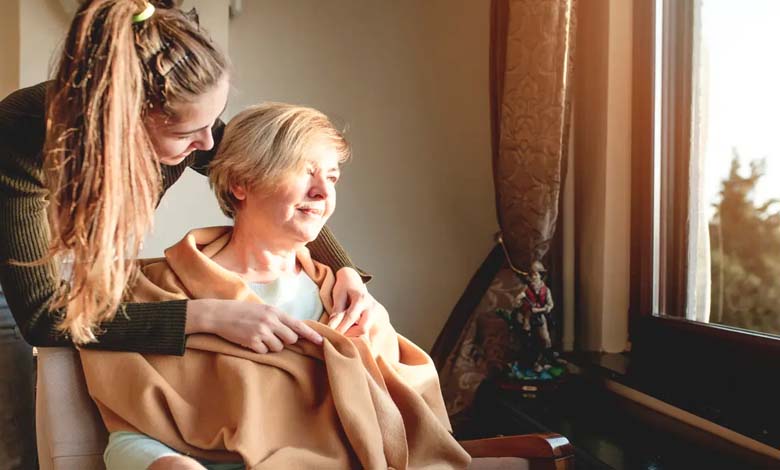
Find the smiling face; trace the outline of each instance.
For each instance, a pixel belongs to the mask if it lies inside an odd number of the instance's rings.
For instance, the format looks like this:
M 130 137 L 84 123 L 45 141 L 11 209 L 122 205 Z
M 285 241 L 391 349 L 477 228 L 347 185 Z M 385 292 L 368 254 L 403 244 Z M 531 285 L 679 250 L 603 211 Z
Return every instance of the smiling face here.
M 221 115 L 225 108 L 229 90 L 229 80 L 226 75 L 208 92 L 199 96 L 195 101 L 172 106 L 174 118 L 160 112 L 150 114 L 145 120 L 147 131 L 160 163 L 171 166 L 179 164 L 192 152 L 196 150 L 210 150 L 214 145 L 212 133 L 212 128 L 217 118 Z
M 315 239 L 326 222 L 333 213 L 336 206 L 336 185 L 340 176 L 340 162 L 343 156 L 331 139 L 319 138 L 306 147 L 300 168 L 295 169 L 286 174 L 273 189 L 233 187 L 233 194 L 238 203 L 235 220 L 237 226 L 247 224 L 257 233 L 268 234 L 267 238 L 275 241 L 277 246 L 284 248 L 297 248 Z

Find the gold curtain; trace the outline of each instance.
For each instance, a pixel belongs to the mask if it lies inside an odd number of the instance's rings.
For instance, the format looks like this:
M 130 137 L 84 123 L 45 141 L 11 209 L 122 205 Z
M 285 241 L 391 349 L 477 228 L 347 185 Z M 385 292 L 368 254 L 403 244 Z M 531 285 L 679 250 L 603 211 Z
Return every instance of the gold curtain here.
M 491 116 L 494 178 L 497 214 L 505 243 L 513 264 L 526 272 L 533 261 L 540 260 L 547 254 L 554 235 L 558 213 L 558 203 L 568 142 L 570 89 L 574 39 L 574 14 L 575 0 L 493 0 L 492 5 L 491 52 Z
M 497 214 L 505 243 L 513 265 L 527 272 L 533 261 L 540 260 L 546 255 L 554 238 L 567 151 L 569 123 L 569 102 L 575 31 L 575 0 L 493 0 L 491 6 L 490 85 L 493 164 Z M 505 362 L 508 338 L 506 323 L 495 314 L 496 308 L 509 308 L 520 287 L 513 272 L 507 268 L 492 271 L 486 266 L 492 263 L 498 269 L 495 249 L 480 272 L 491 272 L 492 281 L 487 288 L 474 289 L 479 273 L 467 290 L 459 305 L 476 305 L 470 311 L 453 313 L 432 352 L 441 368 L 440 375 L 446 403 L 456 429 L 468 419 L 468 410 L 480 382 Z

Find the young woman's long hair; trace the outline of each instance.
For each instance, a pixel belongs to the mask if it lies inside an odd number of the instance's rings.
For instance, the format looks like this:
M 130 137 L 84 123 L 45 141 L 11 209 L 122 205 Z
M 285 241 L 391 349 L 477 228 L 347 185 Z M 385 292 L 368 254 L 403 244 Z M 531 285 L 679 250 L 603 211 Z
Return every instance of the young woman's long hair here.
M 44 148 L 46 179 L 49 191 L 51 243 L 49 256 L 72 260 L 72 269 L 50 308 L 65 310 L 60 326 L 78 344 L 94 341 L 101 322 L 112 318 L 120 308 L 125 289 L 133 280 L 136 268 L 134 262 L 144 237 L 152 227 L 154 210 L 161 192 L 161 174 L 159 164 L 143 121 L 149 113 L 162 112 L 172 116 L 176 103 L 191 102 L 214 87 L 226 73 L 227 60 L 197 24 L 168 2 L 152 2 L 157 8 L 151 18 L 133 23 L 133 16 L 144 10 L 147 2 L 135 0 L 91 0 L 84 3 L 72 22 L 47 100 L 46 141 Z

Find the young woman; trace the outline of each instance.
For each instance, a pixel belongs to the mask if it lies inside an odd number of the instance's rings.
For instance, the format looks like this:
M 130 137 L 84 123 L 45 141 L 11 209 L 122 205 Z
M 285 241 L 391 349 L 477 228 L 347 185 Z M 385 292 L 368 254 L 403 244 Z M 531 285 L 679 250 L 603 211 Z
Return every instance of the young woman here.
M 307 326 L 272 307 L 225 300 L 194 300 L 147 303 L 120 303 L 126 286 L 135 275 L 134 259 L 152 223 L 154 210 L 162 195 L 189 166 L 204 173 L 221 136 L 222 125 L 218 118 L 226 105 L 229 83 L 228 61 L 201 29 L 168 1 L 85 0 L 71 24 L 54 80 L 15 92 L 0 103 L 0 283 L 20 333 L 29 344 L 40 346 L 86 344 L 97 348 L 182 355 L 188 333 L 209 332 L 258 351 L 267 350 L 265 323 L 276 325 L 272 331 L 285 345 L 303 338 L 316 342 L 322 338 Z M 314 257 L 337 271 L 336 309 L 346 313 L 337 328 L 344 331 L 374 304 L 350 260 L 326 229 L 310 247 Z M 64 278 L 58 266 L 67 260 L 72 268 Z M 32 370 L 15 379 L 15 383 L 29 383 Z M 21 400 L 16 402 L 21 408 L 30 409 Z M 7 315 L 8 309 L 0 307 L 0 314 Z

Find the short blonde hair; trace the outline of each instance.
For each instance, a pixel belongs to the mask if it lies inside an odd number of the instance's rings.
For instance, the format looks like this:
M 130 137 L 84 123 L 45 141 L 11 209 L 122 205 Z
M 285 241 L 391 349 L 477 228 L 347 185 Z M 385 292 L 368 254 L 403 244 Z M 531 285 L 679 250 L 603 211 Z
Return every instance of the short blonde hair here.
M 346 161 L 350 155 L 350 148 L 342 132 L 338 130 L 326 115 L 315 109 L 283 103 L 268 102 L 250 107 L 235 116 L 227 125 L 217 153 L 209 167 L 209 180 L 223 213 L 229 217 L 234 218 L 238 202 L 230 188 L 237 185 L 252 189 L 272 187 L 291 172 L 297 170 L 303 164 L 306 150 L 316 139 L 323 138 L 332 142 L 341 156 L 340 162 Z

